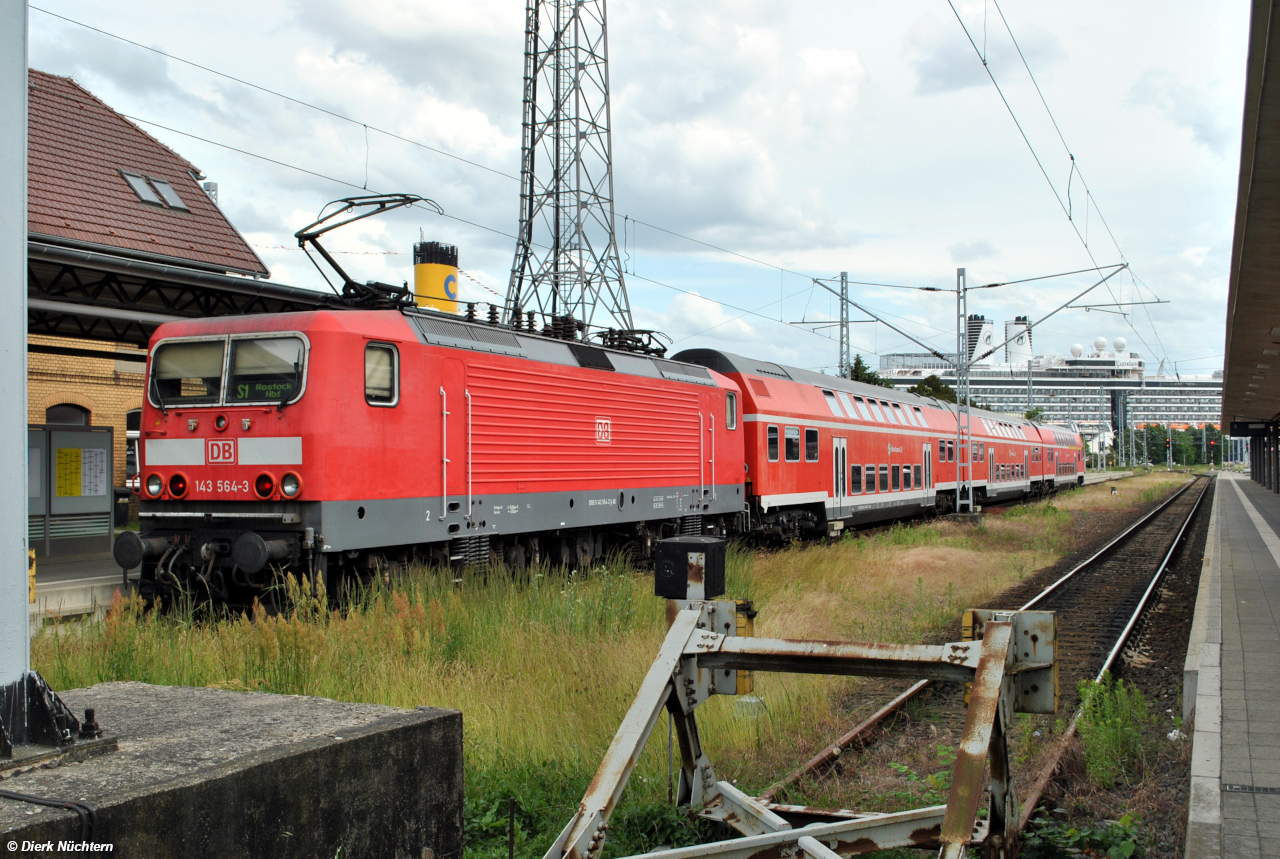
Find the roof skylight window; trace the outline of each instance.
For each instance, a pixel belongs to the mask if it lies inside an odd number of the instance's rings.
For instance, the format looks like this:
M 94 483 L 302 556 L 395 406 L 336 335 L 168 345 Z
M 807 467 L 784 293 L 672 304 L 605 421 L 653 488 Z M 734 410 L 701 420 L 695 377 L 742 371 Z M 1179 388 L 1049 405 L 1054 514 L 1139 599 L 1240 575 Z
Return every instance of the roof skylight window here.
M 163 198 L 170 208 L 179 210 L 188 211 L 188 208 L 179 196 L 174 188 L 167 181 L 153 178 L 150 178 L 151 183 Z
M 164 206 L 162 201 L 144 177 L 139 174 L 121 171 L 123 177 L 140 200 L 144 203 L 160 206 Z

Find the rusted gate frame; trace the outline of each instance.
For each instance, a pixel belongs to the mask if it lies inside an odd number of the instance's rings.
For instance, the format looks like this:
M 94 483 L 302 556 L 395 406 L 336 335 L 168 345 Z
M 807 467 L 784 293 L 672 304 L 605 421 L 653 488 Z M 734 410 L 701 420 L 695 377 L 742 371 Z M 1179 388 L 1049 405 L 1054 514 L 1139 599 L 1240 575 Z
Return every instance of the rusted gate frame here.
M 1014 711 L 1052 712 L 1056 705 L 1056 669 L 1053 661 L 1054 617 L 1049 613 L 983 613 L 983 640 L 933 645 L 887 645 L 736 637 L 736 605 L 731 601 L 678 601 L 669 631 L 582 800 L 577 811 L 546 854 L 546 859 L 596 859 L 603 848 L 611 815 L 664 708 L 676 727 L 681 757 L 678 803 L 703 806 L 702 816 L 726 823 L 745 838 L 647 854 L 647 859 L 686 859 L 709 856 L 755 859 L 782 854 L 828 859 L 881 849 L 942 842 L 944 856 L 964 856 L 965 845 L 983 841 L 992 856 L 1006 855 L 1016 840 L 1017 802 L 1010 779 L 1006 736 Z M 728 782 L 718 779 L 700 741 L 694 710 L 713 694 L 735 694 L 738 670 L 937 679 L 974 684 L 947 805 L 882 815 L 840 813 L 836 822 L 794 828 L 772 805 L 748 796 Z M 991 802 L 987 821 L 976 821 L 989 762 Z

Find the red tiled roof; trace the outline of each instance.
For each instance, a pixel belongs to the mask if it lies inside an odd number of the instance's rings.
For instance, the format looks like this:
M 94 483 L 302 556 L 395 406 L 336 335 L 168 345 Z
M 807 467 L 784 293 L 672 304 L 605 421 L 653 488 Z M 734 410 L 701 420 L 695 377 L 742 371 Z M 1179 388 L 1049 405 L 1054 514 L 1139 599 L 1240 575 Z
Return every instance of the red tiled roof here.
M 224 271 L 268 275 L 268 269 L 194 179 L 199 169 L 107 106 L 73 80 L 30 69 L 29 74 L 29 144 L 28 215 L 30 233 L 117 249 L 124 254 L 159 255 L 190 265 Z M 169 182 L 189 211 L 142 203 L 120 173 L 124 170 Z

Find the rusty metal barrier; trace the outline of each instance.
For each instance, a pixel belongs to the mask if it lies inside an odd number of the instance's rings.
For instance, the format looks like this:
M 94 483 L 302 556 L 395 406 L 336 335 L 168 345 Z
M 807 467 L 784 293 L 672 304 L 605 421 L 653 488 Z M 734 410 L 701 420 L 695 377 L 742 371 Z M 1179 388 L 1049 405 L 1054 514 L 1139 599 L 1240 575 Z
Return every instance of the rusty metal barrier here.
M 986 857 L 1012 857 L 1017 851 L 1019 811 L 1011 777 L 1007 737 L 1015 712 L 1051 714 L 1057 710 L 1056 617 L 1052 612 L 975 610 L 965 615 L 974 639 L 939 645 L 907 645 L 751 638 L 739 634 L 739 602 L 704 597 L 704 554 L 690 552 L 684 599 L 668 601 L 669 630 L 576 812 L 547 852 L 544 859 L 598 859 L 605 843 L 610 818 L 664 709 L 671 713 L 680 751 L 678 802 L 736 830 L 742 837 L 702 845 L 647 853 L 644 859 L 832 859 L 895 847 L 940 846 L 940 857 L 964 857 L 967 846 L 982 846 Z M 740 693 L 739 672 L 760 671 L 941 680 L 970 683 L 972 688 L 947 804 L 893 813 L 824 810 L 775 804 L 768 798 L 754 798 L 718 777 L 701 743 L 694 711 L 712 695 Z M 984 795 L 988 797 L 985 820 L 978 814 Z

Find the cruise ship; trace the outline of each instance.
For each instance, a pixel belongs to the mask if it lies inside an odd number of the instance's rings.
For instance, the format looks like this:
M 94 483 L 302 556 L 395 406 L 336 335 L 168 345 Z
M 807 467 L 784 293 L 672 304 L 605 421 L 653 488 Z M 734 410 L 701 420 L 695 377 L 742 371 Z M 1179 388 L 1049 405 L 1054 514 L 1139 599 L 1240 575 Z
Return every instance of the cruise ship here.
M 1082 344 L 1072 345 L 1069 356 L 1035 355 L 1028 318 L 1022 315 L 1004 323 L 1004 336 L 996 340 L 995 323 L 980 315 L 970 315 L 967 327 L 968 358 L 979 358 L 970 371 L 970 391 L 975 404 L 991 410 L 1021 414 L 1034 407 L 1043 409 L 1045 422 L 1108 425 L 1115 429 L 1156 425 L 1185 429 L 1218 424 L 1221 412 L 1222 374 L 1200 375 L 1177 374 L 1162 366 L 1151 376 L 1141 355 L 1128 350 L 1125 338 L 1096 337 L 1088 351 Z M 880 375 L 898 388 L 908 388 L 935 374 L 948 386 L 955 386 L 955 372 L 949 362 L 929 353 L 893 353 L 880 356 Z M 1003 350 L 1004 363 L 996 363 L 999 342 L 1012 337 Z

